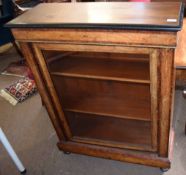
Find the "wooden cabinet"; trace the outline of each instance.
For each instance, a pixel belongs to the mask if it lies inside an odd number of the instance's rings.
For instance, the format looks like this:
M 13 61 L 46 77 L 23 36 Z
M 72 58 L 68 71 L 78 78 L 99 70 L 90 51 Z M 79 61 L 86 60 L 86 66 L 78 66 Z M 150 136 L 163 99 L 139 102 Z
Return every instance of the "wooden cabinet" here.
M 141 164 L 166 168 L 170 166 L 170 156 L 172 141 L 172 104 L 174 93 L 174 52 L 178 41 L 177 32 L 181 30 L 183 9 L 182 3 L 108 3 L 105 7 L 105 3 L 78 3 L 76 4 L 42 4 L 10 22 L 7 26 L 12 27 L 12 32 L 19 43 L 33 73 L 40 93 L 55 129 L 59 139 L 58 148 L 66 152 L 70 152 Z

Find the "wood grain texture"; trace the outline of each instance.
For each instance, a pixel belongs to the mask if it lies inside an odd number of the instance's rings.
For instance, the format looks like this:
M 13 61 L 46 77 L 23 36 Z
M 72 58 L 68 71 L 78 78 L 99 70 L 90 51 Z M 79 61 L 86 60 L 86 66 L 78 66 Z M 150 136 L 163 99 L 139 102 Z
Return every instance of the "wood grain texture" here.
M 117 147 L 118 144 L 122 145 L 123 143 L 123 148 L 128 148 L 133 149 L 135 148 L 136 150 L 144 148 L 144 150 L 152 151 L 151 142 L 151 133 L 149 132 L 151 127 L 151 122 L 146 121 L 148 122 L 126 119 L 109 117 L 107 116 L 96 115 L 90 114 L 78 113 L 66 111 L 65 113 L 70 125 L 70 127 L 72 131 L 73 137 L 75 136 L 81 138 L 85 141 L 85 140 L 96 141 L 94 140 L 98 140 L 103 144 L 109 142 L 111 147 Z M 127 147 L 124 146 L 127 145 Z
M 151 102 L 151 119 L 152 125 L 151 123 L 152 146 L 155 150 L 157 150 L 158 142 L 158 81 L 159 77 L 158 76 L 159 64 L 159 60 L 158 58 L 159 54 L 157 50 L 152 50 L 152 52 L 150 56 L 150 78 L 151 84 L 150 84 Z
M 79 53 L 75 52 L 70 55 L 65 57 L 62 57 L 56 61 L 51 62 L 48 66 L 50 71 L 52 75 L 64 76 L 81 78 L 107 80 L 119 81 L 126 82 L 143 83 L 150 84 L 149 62 L 148 55 L 126 54 L 117 54 L 105 53 L 103 58 L 101 53 L 88 52 L 85 54 L 81 52 Z
M 171 71 L 172 69 L 169 64 L 173 57 L 170 57 L 170 55 L 173 56 L 173 50 L 169 49 L 162 49 L 159 54 L 159 49 L 155 50 L 147 49 L 147 50 L 142 48 L 141 53 L 142 54 L 146 53 L 147 54 L 151 53 L 152 54 L 150 58 L 151 60 L 151 67 L 150 65 L 151 72 L 151 76 L 152 86 L 151 90 L 152 96 L 151 100 L 153 100 L 153 106 L 151 107 L 152 113 L 152 130 L 151 134 L 152 138 L 151 141 L 153 144 L 153 150 L 151 151 L 155 150 L 157 145 L 156 140 L 157 135 L 156 131 L 157 121 L 156 114 L 157 116 L 156 105 L 157 92 L 154 91 L 157 89 L 157 77 L 158 61 L 161 60 L 161 69 L 160 69 L 164 76 L 162 77 L 161 75 L 161 85 L 160 89 L 164 89 L 161 92 L 162 97 L 160 104 L 160 126 L 159 131 L 161 139 L 159 142 L 163 145 L 159 145 L 159 151 L 161 156 L 166 157 L 168 156 L 168 151 L 169 127 L 170 121 L 168 107 L 170 110 L 170 101 L 166 101 L 171 99 L 165 98 L 162 94 L 171 95 L 171 89 L 169 92 L 169 86 L 167 91 L 166 86 L 172 78 L 172 74 Z M 71 47 L 66 47 L 69 45 L 65 45 L 53 44 L 55 45 L 49 44 L 35 44 L 39 48 L 53 50 L 57 49 L 58 50 L 66 51 L 64 48 L 68 48 L 68 51 L 72 51 Z M 85 45 L 85 48 L 81 47 L 81 45 L 77 45 L 77 51 L 78 49 L 85 51 L 90 51 L 85 49 L 90 48 L 92 47 L 90 46 Z M 141 149 L 142 147 L 141 148 L 137 146 L 131 146 L 129 143 L 126 148 L 132 148 Z M 55 85 L 55 81 L 53 81 L 54 83 L 55 87 L 59 87 L 58 95 L 61 89 L 65 90 L 65 88 L 59 88 L 61 87 L 57 85 Z M 136 51 L 131 48 L 127 51 L 135 53 L 135 52 Z M 82 111 L 70 111 L 73 112 L 81 112 L 86 110 L 84 109 L 80 110 Z M 116 144 L 110 142 L 110 144 L 114 146 Z M 123 49 L 122 47 L 121 52 L 125 51 L 124 47 Z M 165 81 L 165 77 L 169 81 L 167 82 Z M 147 150 L 151 150 L 150 149 L 146 147 L 147 148 L 143 147 Z M 108 49 L 109 51 L 109 47 L 107 45 L 106 50 Z M 46 74 L 46 71 L 43 71 L 43 74 Z M 145 93 L 138 93 L 141 94 L 145 95 Z M 74 99 L 74 97 L 70 98 L 67 99 Z M 84 142 L 83 141 L 81 142 L 86 143 L 86 139 Z M 40 55 L 38 58 L 42 59 L 41 58 Z M 65 107 L 64 103 L 62 107 Z M 64 96 L 62 99 L 65 100 Z M 77 90 L 73 91 L 73 92 L 78 91 Z M 75 131 L 74 133 L 79 133 Z M 171 61 L 172 65 L 174 64 Z M 61 81 L 56 81 L 59 82 L 63 82 Z M 111 100 L 107 100 L 105 101 L 109 101 Z M 84 104 L 88 104 L 87 102 Z M 83 128 L 85 127 L 81 127 L 79 128 Z M 166 140 L 167 138 L 167 142 L 166 144 Z M 164 142 L 163 144 L 160 142 Z M 47 82 L 50 84 L 52 83 Z M 94 45 L 93 48 L 94 50 Z
M 61 105 L 58 98 L 56 94 L 55 88 L 54 87 L 49 73 L 43 56 L 41 52 L 37 47 L 38 46 L 33 44 L 33 48 L 35 53 L 35 60 L 36 58 L 38 65 L 39 63 L 40 70 L 42 73 L 44 80 L 47 84 L 47 88 L 51 97 L 52 103 L 56 104 L 54 106 L 54 107 L 58 113 L 60 121 L 61 124 L 63 128 L 67 138 L 70 139 L 71 137 L 71 132 L 67 123 L 66 119 L 62 110 Z
M 76 30 L 68 29 L 18 29 L 14 28 L 16 29 L 12 29 L 13 34 L 16 39 L 21 41 L 36 42 L 50 43 L 51 42 L 61 43 L 64 42 L 72 44 L 74 43 L 83 44 L 107 45 L 115 45 L 114 48 L 117 49 L 116 45 L 121 46 L 127 46 L 150 47 L 163 47 L 161 48 L 170 47 L 175 48 L 177 44 L 177 36 L 175 32 L 168 32 L 158 31 L 158 33 L 154 31 L 139 31 L 135 30 L 131 31 L 127 30 L 124 31 L 120 30 L 90 30 L 74 29 Z
M 76 79 L 67 77 L 53 76 L 52 77 L 53 82 L 56 88 L 57 93 L 61 103 L 64 109 L 69 111 L 80 112 L 87 114 L 95 114 L 114 117 L 119 118 L 128 118 L 138 120 L 149 121 L 151 120 L 150 107 L 151 104 L 150 99 L 150 86 L 145 84 L 125 83 L 119 82 L 105 81 L 95 80 L 80 78 Z
M 172 49 L 165 49 L 160 51 L 160 57 L 161 61 L 160 66 L 161 71 L 160 72 L 160 76 L 159 83 L 160 87 L 159 92 L 159 117 L 159 155 L 163 157 L 167 157 L 168 156 L 169 142 L 169 136 L 171 120 L 172 117 L 171 117 L 173 109 L 172 110 L 173 97 L 172 99 L 173 95 L 172 94 L 174 90 L 174 81 L 175 81 L 173 76 L 174 66 L 174 50 Z
M 184 18 L 183 22 L 183 26 L 182 30 L 178 33 L 178 45 L 175 52 L 175 60 L 176 76 L 176 86 L 182 89 L 186 86 L 186 18 Z
M 91 156 L 99 157 L 116 160 L 133 163 L 141 164 L 151 166 L 166 168 L 168 168 L 170 167 L 170 163 L 169 159 L 165 158 L 158 157 L 157 155 L 152 153 L 144 152 L 131 151 L 122 149 L 114 148 L 110 148 L 106 147 L 80 143 L 70 142 L 59 142 L 58 145 L 59 149 L 70 152 L 74 153 L 83 154 Z
M 175 67 L 178 69 L 186 69 L 186 18 L 184 18 L 183 22 L 183 26 L 181 31 L 178 34 L 178 45 L 175 52 Z
M 41 74 L 40 73 L 39 67 L 37 65 L 34 55 L 30 53 L 33 53 L 33 51 L 28 43 L 19 43 L 23 53 L 33 74 L 34 76 L 35 81 L 38 89 L 41 96 L 42 100 L 44 103 L 48 112 L 49 116 L 58 136 L 59 140 L 66 140 L 64 133 L 61 126 L 61 123 L 58 118 L 51 102 L 51 100 L 48 93 L 44 82 Z
M 52 43 L 42 43 L 36 42 L 38 47 L 42 50 L 56 51 L 77 52 L 86 52 L 84 53 L 90 52 L 105 53 L 116 53 L 135 54 L 149 54 L 150 52 L 149 48 L 141 47 L 143 48 L 134 47 L 130 47 L 122 45 L 116 45 L 100 43 L 93 43 L 95 44 L 87 43 L 82 43 L 80 42 L 76 43 L 72 43 L 62 42 L 56 43 L 55 42 L 51 44 Z M 55 43 L 55 47 L 54 46 Z
M 174 88 L 174 51 L 179 41 L 177 37 L 177 32 L 163 31 L 130 30 L 96 29 L 82 29 L 76 28 L 72 29 L 56 28 L 29 28 L 29 21 L 36 20 L 27 13 L 27 19 L 23 16 L 17 20 L 20 22 L 23 19 L 28 21 L 27 28 L 16 28 L 12 30 L 15 37 L 21 43 L 24 54 L 34 74 L 38 88 L 43 98 L 52 121 L 60 140 L 58 145 L 61 150 L 66 151 L 117 160 L 159 167 L 170 167 L 169 154 L 172 143 L 170 136 L 170 128 L 172 119 Z M 148 6 L 150 17 L 148 15 L 135 13 L 130 10 L 134 16 L 130 15 L 129 10 L 123 11 L 125 17 L 128 12 L 128 19 L 137 19 L 135 16 L 147 16 L 142 22 L 149 25 L 149 19 L 155 24 L 165 25 L 159 21 L 170 12 L 159 5 L 155 6 L 162 12 L 157 13 L 153 5 L 152 10 L 149 5 L 135 3 L 142 12 L 149 12 L 146 8 Z M 109 15 L 114 17 L 109 19 L 109 25 L 114 21 L 120 25 L 120 22 L 115 19 L 122 16 L 117 3 L 114 7 L 113 14 L 110 10 L 110 5 L 106 6 Z M 45 23 L 45 17 L 52 25 L 52 20 L 50 13 L 46 14 L 38 20 L 38 24 L 42 24 L 41 20 Z M 75 13 L 65 19 L 71 23 L 71 17 L 80 22 L 88 17 L 72 17 Z M 178 14 L 178 7 L 177 3 L 173 3 L 175 8 L 170 7 L 172 15 Z M 56 14 L 56 19 L 52 19 L 60 25 L 59 19 L 60 15 L 66 15 L 61 11 L 58 13 L 55 8 Z M 97 7 L 95 3 L 90 9 Z M 67 11 L 74 8 L 70 6 Z M 135 24 L 140 25 L 140 21 Z M 86 4 L 86 8 L 90 5 Z
M 92 139 L 75 136 L 73 136 L 71 140 L 73 142 L 88 144 L 94 145 L 98 145 L 108 147 L 120 148 L 124 150 L 130 150 L 147 151 L 156 153 L 156 149 L 155 151 L 151 146 L 147 145 L 133 144 L 125 142 L 122 143 L 122 142 L 109 141 L 96 139 Z
M 180 22 L 182 18 L 181 12 L 182 6 L 180 2 L 171 2 L 173 3 L 166 2 L 162 3 L 158 2 L 146 3 L 128 2 L 116 3 L 109 3 L 99 2 L 97 3 L 47 3 L 41 4 L 32 9 L 15 19 L 8 23 L 9 26 L 14 27 L 37 27 L 41 28 L 54 27 L 59 27 L 61 28 L 67 26 L 67 27 L 71 26 L 73 27 L 80 28 L 84 26 L 87 27 L 91 25 L 94 28 L 106 28 L 103 26 L 107 26 L 110 28 L 118 28 L 120 27 L 124 29 L 131 28 L 151 30 L 155 28 L 162 30 L 167 26 L 167 30 L 173 28 L 180 27 Z M 172 19 L 176 22 L 168 22 L 167 19 Z

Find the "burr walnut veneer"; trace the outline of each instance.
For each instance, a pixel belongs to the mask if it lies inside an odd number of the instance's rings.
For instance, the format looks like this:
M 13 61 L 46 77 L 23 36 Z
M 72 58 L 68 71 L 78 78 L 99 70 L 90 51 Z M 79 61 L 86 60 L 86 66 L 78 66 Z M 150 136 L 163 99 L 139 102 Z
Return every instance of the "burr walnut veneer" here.
M 90 3 L 60 4 L 54 3 L 50 4 L 41 4 L 17 18 L 7 24 L 11 28 L 15 38 L 19 42 L 25 57 L 34 75 L 38 89 L 43 100 L 57 134 L 59 138 L 58 147 L 65 152 L 70 152 L 152 166 L 165 168 L 170 166 L 170 154 L 173 141 L 172 107 L 174 92 L 174 53 L 179 39 L 176 34 L 182 27 L 183 6 L 180 2 L 174 3 L 127 3 Z

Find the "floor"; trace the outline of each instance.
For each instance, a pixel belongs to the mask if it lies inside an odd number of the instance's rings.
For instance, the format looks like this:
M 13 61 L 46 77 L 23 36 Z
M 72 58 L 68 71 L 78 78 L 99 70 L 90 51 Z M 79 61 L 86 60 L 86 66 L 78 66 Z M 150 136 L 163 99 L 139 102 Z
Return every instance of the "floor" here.
M 41 105 L 40 94 L 34 96 L 22 103 L 14 107 L 10 104 L 0 97 L 0 125 L 3 129 L 28 171 L 27 175 L 160 175 L 163 173 L 157 168 L 144 166 L 97 158 L 74 154 L 66 155 L 59 151 L 56 146 L 57 138 L 54 130 L 52 126 L 45 108 Z M 186 100 L 182 98 L 182 95 L 180 91 L 176 91 L 174 116 L 176 119 L 176 138 L 174 148 L 174 155 L 171 169 L 163 175 L 186 175 L 186 137 L 184 134 L 184 125 L 186 118 Z M 0 145 L 0 175 L 18 175 L 19 173 L 1 144 Z M 7 53 L 0 53 L 0 71 L 4 69 L 9 62 L 19 59 L 14 50 L 10 49 Z M 0 89 L 8 85 L 17 79 L 19 79 L 11 76 L 6 76 L 0 75 Z

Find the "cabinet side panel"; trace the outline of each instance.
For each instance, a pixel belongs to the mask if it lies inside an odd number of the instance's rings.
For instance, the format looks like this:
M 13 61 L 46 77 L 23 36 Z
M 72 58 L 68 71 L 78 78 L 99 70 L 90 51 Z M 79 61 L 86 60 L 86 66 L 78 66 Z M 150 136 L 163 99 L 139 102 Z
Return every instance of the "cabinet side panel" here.
M 160 63 L 161 61 L 160 68 L 160 77 L 159 95 L 159 142 L 159 155 L 163 157 L 168 157 L 169 141 L 170 125 L 171 121 L 172 109 L 172 103 L 173 97 L 172 99 L 174 88 L 173 78 L 174 79 L 173 73 L 174 69 L 173 67 L 174 63 L 174 49 L 161 49 L 160 52 Z

